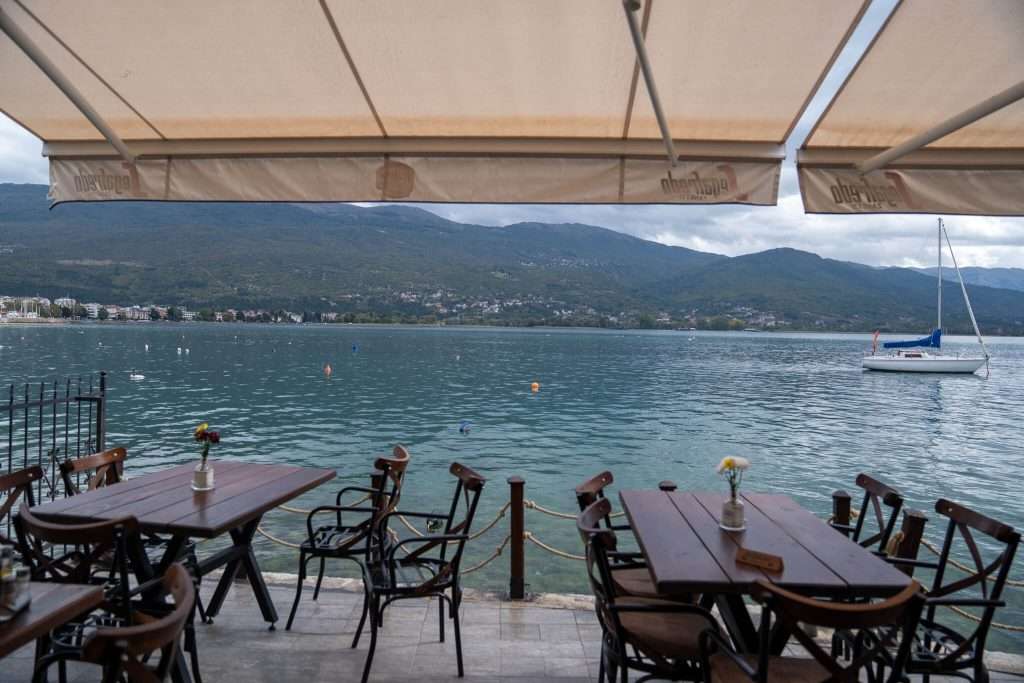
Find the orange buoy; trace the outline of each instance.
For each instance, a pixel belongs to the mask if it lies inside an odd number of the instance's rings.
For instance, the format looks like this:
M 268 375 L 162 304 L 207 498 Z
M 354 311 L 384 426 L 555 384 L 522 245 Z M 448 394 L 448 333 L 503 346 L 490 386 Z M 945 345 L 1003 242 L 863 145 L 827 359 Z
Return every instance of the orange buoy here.
M 540 383 L 535 381 L 531 383 L 531 390 L 534 394 L 535 393 L 539 392 L 540 388 Z
M 325 375 L 325 376 L 329 378 L 332 374 L 333 370 L 329 362 L 324 367 L 323 371 Z

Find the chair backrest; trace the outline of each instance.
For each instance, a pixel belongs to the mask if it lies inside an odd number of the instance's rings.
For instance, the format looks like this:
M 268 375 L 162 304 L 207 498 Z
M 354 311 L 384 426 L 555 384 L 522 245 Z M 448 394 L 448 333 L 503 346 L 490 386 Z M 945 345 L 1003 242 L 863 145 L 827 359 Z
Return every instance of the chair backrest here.
M 171 666 L 175 659 L 180 638 L 194 605 L 196 597 L 193 581 L 187 570 L 179 563 L 175 563 L 168 569 L 162 581 L 165 592 L 172 597 L 174 605 L 173 610 L 159 617 L 151 617 L 140 611 L 133 613 L 133 626 L 99 628 L 87 638 L 83 646 L 82 660 L 102 665 L 105 672 L 104 681 L 120 681 L 123 674 L 129 680 L 139 683 L 155 683 L 166 680 Z M 159 650 L 161 654 L 157 662 L 152 664 L 150 655 Z
M 602 520 L 606 519 L 611 511 L 611 503 L 602 496 L 586 507 L 577 517 L 577 528 L 585 547 L 585 557 L 588 580 L 595 599 L 596 612 L 605 632 L 617 639 L 622 637 L 621 626 L 617 618 L 611 609 L 616 597 L 608 553 L 617 551 L 617 537 L 613 530 L 602 527 Z
M 0 476 L 0 493 L 3 497 L 3 501 L 0 505 L 0 525 L 7 516 L 11 515 L 13 525 L 14 506 L 20 499 L 23 507 L 32 507 L 35 503 L 32 487 L 38 482 L 43 480 L 44 474 L 41 467 L 37 465 Z M 17 540 L 4 534 L 3 526 L 0 527 L 0 544 L 18 546 Z
M 407 449 L 401 445 L 396 445 L 393 449 L 391 457 L 382 456 L 377 458 L 374 463 L 375 471 L 372 478 L 373 484 L 372 488 L 376 490 L 374 505 L 379 511 L 378 516 L 391 512 L 397 509 L 399 503 L 406 470 L 410 461 L 410 455 Z
M 898 594 L 882 602 L 866 603 L 843 603 L 816 600 L 789 591 L 763 580 L 757 580 L 752 596 L 764 606 L 761 623 L 758 672 L 766 672 L 770 665 L 769 654 L 776 626 L 781 624 L 829 674 L 821 683 L 856 683 L 862 670 L 881 660 L 889 671 L 888 682 L 902 681 L 925 599 L 919 583 L 913 582 Z M 858 645 L 849 659 L 836 660 L 800 626 L 811 625 L 838 630 L 852 635 Z M 776 616 L 776 625 L 771 623 L 771 615 Z
M 892 535 L 904 502 L 902 495 L 897 490 L 861 472 L 856 479 L 856 485 L 864 491 L 862 502 L 852 534 L 851 539 L 863 547 L 884 552 Z M 869 536 L 865 535 L 865 526 L 876 530 Z M 873 523 L 868 525 L 869 512 L 873 518 Z
M 931 587 L 928 592 L 929 598 L 940 598 L 955 595 L 964 598 L 979 597 L 984 601 L 999 601 L 1004 590 L 1020 539 L 1020 533 L 1010 526 L 946 499 L 936 501 L 935 510 L 949 520 Z M 973 633 L 964 638 L 963 643 L 945 658 L 953 660 L 972 649 L 976 652 L 982 652 L 997 608 L 996 604 L 980 605 L 982 610 Z M 950 577 L 946 573 L 959 538 L 974 566 L 974 573 L 965 575 L 959 572 Z M 988 538 L 983 547 L 976 541 L 974 531 Z M 927 619 L 930 623 L 935 617 L 936 605 L 928 608 Z
M 603 471 L 582 483 L 575 488 L 577 503 L 581 512 L 597 501 L 606 499 L 604 490 L 613 483 L 614 479 L 611 471 Z M 611 509 L 609 505 L 608 512 L 604 519 L 605 526 L 611 529 Z
M 127 456 L 126 449 L 122 447 L 117 447 L 101 452 L 75 459 L 63 461 L 60 465 L 60 471 L 67 497 L 80 493 L 80 489 L 74 475 L 84 472 L 88 473 L 87 490 L 92 490 L 121 481 L 123 473 L 123 463 Z
M 130 591 L 130 570 L 132 563 L 143 561 L 144 555 L 137 520 L 130 516 L 103 522 L 84 524 L 58 524 L 41 520 L 32 513 L 28 507 L 22 506 L 15 521 L 23 561 L 28 567 L 33 580 L 67 583 L 103 583 L 109 585 L 107 599 L 116 606 L 127 608 Z M 58 555 L 58 547 L 64 547 L 66 552 Z

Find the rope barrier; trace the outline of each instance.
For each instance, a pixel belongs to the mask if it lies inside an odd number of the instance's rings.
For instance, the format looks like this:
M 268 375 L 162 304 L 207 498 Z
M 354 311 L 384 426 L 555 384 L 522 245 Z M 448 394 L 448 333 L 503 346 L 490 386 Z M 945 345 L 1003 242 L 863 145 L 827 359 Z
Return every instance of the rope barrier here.
M 496 548 L 494 552 L 487 558 L 481 562 L 469 568 L 461 570 L 460 574 L 468 574 L 477 571 L 491 562 L 501 555 L 504 549 L 511 539 L 511 534 L 508 534 Z
M 946 562 L 962 572 L 972 576 L 978 574 L 974 569 L 957 561 L 951 557 L 948 557 Z M 931 552 L 939 557 L 941 551 L 934 545 L 925 539 L 922 539 L 921 544 Z M 1024 586 L 1024 581 L 1018 580 L 1014 580 L 1006 578 L 1005 585 L 1019 588 Z M 988 582 L 996 582 L 997 578 L 990 575 L 985 577 Z
M 282 504 L 277 507 L 286 512 L 297 514 L 309 515 L 312 511 L 312 509 L 298 508 Z M 350 506 L 355 506 L 360 504 L 371 498 L 371 494 L 367 494 L 350 504 Z
M 293 543 L 274 536 L 262 528 L 262 526 L 257 526 L 256 532 L 273 542 L 283 546 L 295 549 L 300 549 L 300 544 Z
M 547 508 L 532 500 L 526 499 L 523 502 L 525 508 L 534 509 L 542 513 L 556 518 L 576 520 L 579 514 L 565 513 Z M 624 512 L 611 513 L 610 517 L 615 518 L 624 516 Z
M 525 540 L 529 541 L 548 552 L 565 559 L 569 559 L 583 561 L 587 558 L 583 557 L 585 556 L 572 554 L 549 545 L 536 538 L 531 532 L 525 531 L 523 535 Z

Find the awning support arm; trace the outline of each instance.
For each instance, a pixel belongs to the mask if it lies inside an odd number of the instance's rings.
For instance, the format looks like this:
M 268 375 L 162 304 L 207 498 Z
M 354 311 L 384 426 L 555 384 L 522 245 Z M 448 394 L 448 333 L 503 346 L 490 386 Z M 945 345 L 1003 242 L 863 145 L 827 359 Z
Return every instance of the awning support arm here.
M 857 164 L 857 169 L 863 174 L 879 169 L 894 161 L 978 120 L 1024 98 L 1024 80 L 1015 85 L 950 118 L 928 130 Z
M 674 167 L 678 165 L 678 156 L 675 151 L 673 140 L 661 104 L 645 45 L 644 39 L 639 22 L 635 14 L 641 7 L 639 0 L 623 0 L 624 9 L 643 76 L 663 139 L 670 164 Z
M 135 157 L 121 138 L 106 122 L 81 93 L 28 35 L 0 7 L 0 29 L 26 54 L 97 129 L 128 163 L 135 163 Z

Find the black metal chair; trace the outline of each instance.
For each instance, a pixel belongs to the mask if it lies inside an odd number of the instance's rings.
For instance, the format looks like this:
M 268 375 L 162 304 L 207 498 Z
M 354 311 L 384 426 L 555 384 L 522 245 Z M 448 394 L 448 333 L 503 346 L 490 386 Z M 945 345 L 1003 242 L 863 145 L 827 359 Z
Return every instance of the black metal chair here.
M 677 599 L 660 596 L 656 589 L 641 552 L 617 552 L 611 561 L 612 578 L 619 594 L 641 597 L 669 599 L 674 601 Z M 615 481 L 611 471 L 604 471 L 583 482 L 575 488 L 576 501 L 581 512 L 599 500 L 607 500 L 604 490 Z M 629 524 L 614 524 L 612 520 L 612 508 L 609 501 L 608 513 L 602 521 L 607 529 L 614 531 L 631 531 Z M 693 602 L 692 596 L 680 599 L 685 602 Z
M 367 547 L 364 568 L 364 598 L 362 615 L 351 647 L 357 646 L 368 615 L 371 639 L 362 677 L 363 683 L 367 681 L 371 668 L 384 609 L 397 600 L 432 597 L 437 598 L 439 609 L 439 636 L 442 643 L 445 637 L 445 607 L 447 603 L 454 631 L 458 676 L 464 676 L 459 613 L 462 595 L 459 572 L 465 544 L 469 539 L 472 524 L 485 479 L 471 469 L 458 463 L 452 463 L 450 470 L 457 480 L 448 514 L 392 511 L 384 514 L 373 530 L 378 539 Z M 387 544 L 388 520 L 397 515 L 426 520 L 429 529 L 436 527 L 440 532 L 414 536 Z
M 897 595 L 882 602 L 850 604 L 816 600 L 787 591 L 763 580 L 757 580 L 753 596 L 762 606 L 758 655 L 742 655 L 735 652 L 727 639 L 719 632 L 708 630 L 701 635 L 700 649 L 704 682 L 712 683 L 858 683 L 862 671 L 867 671 L 869 681 L 874 681 L 871 668 L 880 663 L 889 670 L 888 683 L 903 683 L 914 634 L 925 601 L 918 584 L 913 582 Z M 836 629 L 852 635 L 852 656 L 845 660 L 835 660 L 801 626 L 810 625 Z M 772 643 L 779 628 L 793 635 L 811 656 L 807 657 L 770 656 Z
M 104 588 L 104 601 L 96 611 L 68 623 L 37 644 L 37 661 L 55 661 L 60 664 L 61 680 L 65 679 L 64 662 L 81 657 L 88 635 L 98 628 L 119 628 L 137 624 L 136 613 L 141 606 L 155 608 L 154 595 L 158 580 L 132 585 L 132 574 L 139 575 L 138 568 L 149 563 L 136 518 L 130 516 L 103 522 L 70 525 L 47 522 L 36 517 L 27 506 L 22 506 L 15 521 L 15 527 L 23 559 L 33 580 L 98 585 Z M 197 682 L 201 683 L 192 614 L 185 625 L 186 650 L 190 653 L 193 673 Z
M 193 579 L 183 565 L 175 563 L 169 568 L 165 576 L 152 582 L 154 588 L 159 588 L 162 596 L 171 596 L 174 603 L 155 610 L 142 608 L 135 610 L 123 624 L 101 623 L 81 635 L 80 646 L 74 649 L 59 650 L 44 656 L 36 662 L 34 681 L 44 681 L 47 668 L 55 663 L 64 668 L 66 661 L 90 663 L 102 667 L 102 683 L 118 683 L 126 679 L 135 683 L 159 683 L 166 680 L 175 662 L 182 633 L 194 610 L 195 594 Z M 150 657 L 158 651 L 160 655 L 154 663 L 150 663 Z
M 617 538 L 614 530 L 602 527 L 602 521 L 608 518 L 611 510 L 610 501 L 602 497 L 587 507 L 577 518 L 577 526 L 586 548 L 586 569 L 594 597 L 598 620 L 602 628 L 602 649 L 599 679 L 614 682 L 620 670 L 622 683 L 628 682 L 630 669 L 649 674 L 641 679 L 657 678 L 675 680 L 698 681 L 701 676 L 699 642 L 700 634 L 707 629 L 718 632 L 718 624 L 708 610 L 693 604 L 635 596 L 622 593 L 614 578 L 615 564 L 633 565 L 631 557 L 621 557 L 617 550 Z
M 925 682 L 933 675 L 953 676 L 979 682 L 988 682 L 989 674 L 984 662 L 985 644 L 997 610 L 1005 605 L 1002 596 L 1020 539 L 1020 534 L 1014 528 L 946 499 L 940 499 L 935 506 L 935 511 L 949 520 L 937 562 L 891 558 L 894 564 L 934 570 L 932 585 L 926 594 L 926 610 L 918 630 L 907 668 L 909 673 L 922 675 Z M 974 573 L 963 572 L 958 578 L 949 578 L 952 554 L 959 535 L 974 566 Z M 939 613 L 939 608 L 979 609 L 972 631 L 945 619 L 949 612 Z M 980 545 L 972 532 L 978 532 L 986 537 L 986 543 Z
M 863 547 L 873 550 L 877 554 L 886 554 L 887 549 L 904 502 L 902 495 L 895 489 L 861 472 L 856 479 L 856 485 L 864 491 L 861 505 L 854 524 L 841 524 L 834 520 L 830 521 L 830 525 L 843 533 Z M 872 525 L 867 524 L 869 512 L 873 515 L 874 521 Z M 866 535 L 865 526 L 869 526 L 875 531 L 870 535 Z
M 285 630 L 291 629 L 300 601 L 309 561 L 318 557 L 320 564 L 313 600 L 317 600 L 325 572 L 326 559 L 337 559 L 354 561 L 361 567 L 369 546 L 377 537 L 373 533 L 376 525 L 385 515 L 397 509 L 410 456 L 406 448 L 399 445 L 394 447 L 391 457 L 378 457 L 374 464 L 375 470 L 371 478 L 371 487 L 348 486 L 342 489 L 336 495 L 336 505 L 317 506 L 307 515 L 307 538 L 300 546 L 299 570 L 295 596 Z M 365 494 L 366 504 L 342 506 L 342 497 L 353 494 Z M 314 519 L 328 512 L 335 517 L 335 523 L 314 527 Z M 383 537 L 385 543 L 390 543 L 390 538 L 386 533 Z M 355 516 L 356 521 L 346 521 Z

